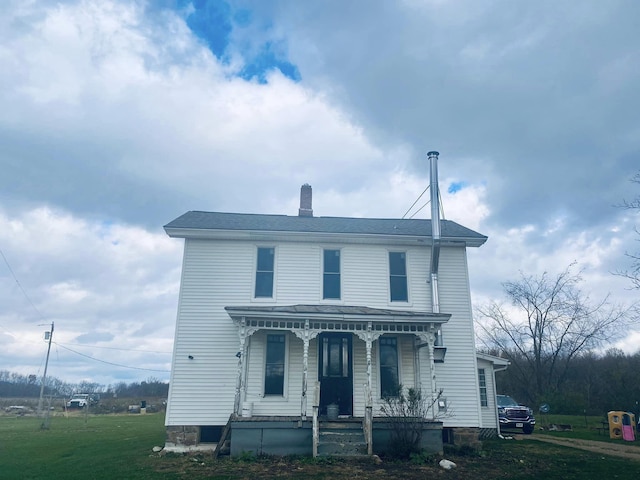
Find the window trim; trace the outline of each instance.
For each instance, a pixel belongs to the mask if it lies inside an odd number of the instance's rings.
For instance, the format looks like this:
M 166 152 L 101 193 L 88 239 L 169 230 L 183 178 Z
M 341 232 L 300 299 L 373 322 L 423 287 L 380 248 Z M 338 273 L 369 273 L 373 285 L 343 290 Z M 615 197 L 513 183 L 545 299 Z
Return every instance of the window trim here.
M 265 331 L 264 337 L 264 349 L 262 366 L 263 368 L 261 379 L 262 386 L 261 389 L 263 399 L 273 399 L 280 400 L 287 397 L 288 387 L 289 352 L 289 335 L 283 331 L 277 331 L 269 332 Z M 271 335 L 284 337 L 284 361 L 283 384 L 283 394 L 278 394 L 266 393 L 266 378 L 267 356 L 267 351 L 269 342 L 268 340 Z
M 410 287 L 408 261 L 409 253 L 405 250 L 387 250 L 387 270 L 388 300 L 389 304 L 397 305 L 400 304 L 409 305 L 411 300 Z M 403 277 L 399 275 L 392 275 L 391 270 L 391 254 L 404 254 L 405 274 L 404 276 L 407 296 L 406 300 L 392 300 L 392 283 L 391 281 L 392 277 Z
M 320 286 L 321 288 L 320 297 L 323 302 L 343 302 L 343 280 L 342 275 L 343 269 L 342 250 L 341 248 L 327 247 L 322 247 L 320 256 L 321 268 L 321 282 Z M 339 256 L 339 262 L 338 264 L 339 270 L 337 273 L 338 277 L 339 297 L 325 297 L 325 275 L 327 275 L 325 271 L 325 253 L 330 251 L 335 252 L 337 251 Z M 336 272 L 328 272 L 329 275 L 336 275 Z
M 486 368 L 478 368 L 478 384 L 479 388 L 480 404 L 482 408 L 488 408 L 488 393 L 487 389 L 488 387 L 486 377 Z M 482 384 L 484 380 L 484 387 Z M 483 395 L 484 392 L 484 397 Z
M 267 302 L 276 300 L 277 270 L 277 258 L 278 250 L 275 245 L 255 245 L 254 251 L 253 274 L 253 281 L 251 297 L 252 301 L 263 302 Z M 262 249 L 273 249 L 273 270 L 271 271 L 272 275 L 272 287 L 271 296 L 256 296 L 257 279 L 259 271 L 258 272 L 259 250 Z

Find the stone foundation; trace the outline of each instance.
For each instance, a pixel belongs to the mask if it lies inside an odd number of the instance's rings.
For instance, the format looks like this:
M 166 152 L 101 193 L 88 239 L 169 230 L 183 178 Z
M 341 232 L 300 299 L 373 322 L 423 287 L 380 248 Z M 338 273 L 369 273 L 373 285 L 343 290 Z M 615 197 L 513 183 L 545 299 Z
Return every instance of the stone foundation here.
M 199 442 L 199 426 L 168 426 L 166 429 L 166 435 L 165 450 L 170 451 L 187 451 L 196 449 Z
M 452 429 L 453 435 L 453 444 L 457 446 L 467 446 L 475 448 L 479 448 L 481 446 L 480 437 L 480 428 L 471 428 L 457 427 Z

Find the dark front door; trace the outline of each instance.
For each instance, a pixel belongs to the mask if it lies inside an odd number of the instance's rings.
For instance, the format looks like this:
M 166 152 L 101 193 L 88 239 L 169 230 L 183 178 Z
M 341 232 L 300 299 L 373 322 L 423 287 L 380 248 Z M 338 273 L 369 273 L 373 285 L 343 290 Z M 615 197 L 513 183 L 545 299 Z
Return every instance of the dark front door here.
M 352 415 L 353 411 L 352 334 L 326 333 L 319 336 L 319 380 L 321 384 L 320 389 L 320 414 L 326 414 L 326 406 L 333 403 L 339 405 L 339 415 Z

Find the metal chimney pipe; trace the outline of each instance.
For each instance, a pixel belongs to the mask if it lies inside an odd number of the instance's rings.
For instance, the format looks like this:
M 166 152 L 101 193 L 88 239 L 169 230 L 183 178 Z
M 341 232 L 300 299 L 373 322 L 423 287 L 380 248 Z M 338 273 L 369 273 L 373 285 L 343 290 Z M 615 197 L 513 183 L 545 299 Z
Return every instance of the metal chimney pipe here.
M 432 310 L 433 313 L 440 313 L 439 303 L 438 280 L 439 259 L 441 239 L 440 212 L 440 205 L 438 179 L 438 162 L 439 152 L 435 151 L 431 151 L 427 153 L 430 163 L 430 187 L 431 209 L 432 248 L 431 255 L 431 278 Z

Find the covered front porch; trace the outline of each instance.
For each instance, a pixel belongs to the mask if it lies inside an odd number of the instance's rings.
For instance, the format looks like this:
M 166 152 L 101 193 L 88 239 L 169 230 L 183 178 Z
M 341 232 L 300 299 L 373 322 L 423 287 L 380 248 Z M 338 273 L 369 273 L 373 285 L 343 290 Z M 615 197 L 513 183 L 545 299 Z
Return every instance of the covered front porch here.
M 357 306 L 313 305 L 280 306 L 225 307 L 238 330 L 239 346 L 232 430 L 232 453 L 251 450 L 260 453 L 302 453 L 321 454 L 322 440 L 329 429 L 344 428 L 352 431 L 354 425 L 361 430 L 367 454 L 371 454 L 387 443 L 390 433 L 385 417 L 376 416 L 385 385 L 400 384 L 418 389 L 428 398 L 435 399 L 438 394 L 434 364 L 443 360 L 446 349 L 438 343 L 441 326 L 451 315 L 403 310 L 379 309 Z M 282 395 L 266 395 L 273 392 L 268 373 L 280 366 L 269 357 L 267 342 L 282 332 L 292 334 L 292 345 L 286 362 L 288 375 L 283 375 L 294 383 L 282 388 Z M 425 439 L 430 443 L 424 447 L 432 452 L 442 450 L 441 423 L 435 420 L 436 412 L 432 408 L 430 422 L 425 422 Z M 395 352 L 398 358 L 395 370 L 386 358 Z M 255 380 L 255 370 L 264 371 L 264 380 Z M 254 371 L 249 376 L 249 364 Z M 258 337 L 252 345 L 251 337 Z M 294 402 L 299 405 L 293 412 Z

